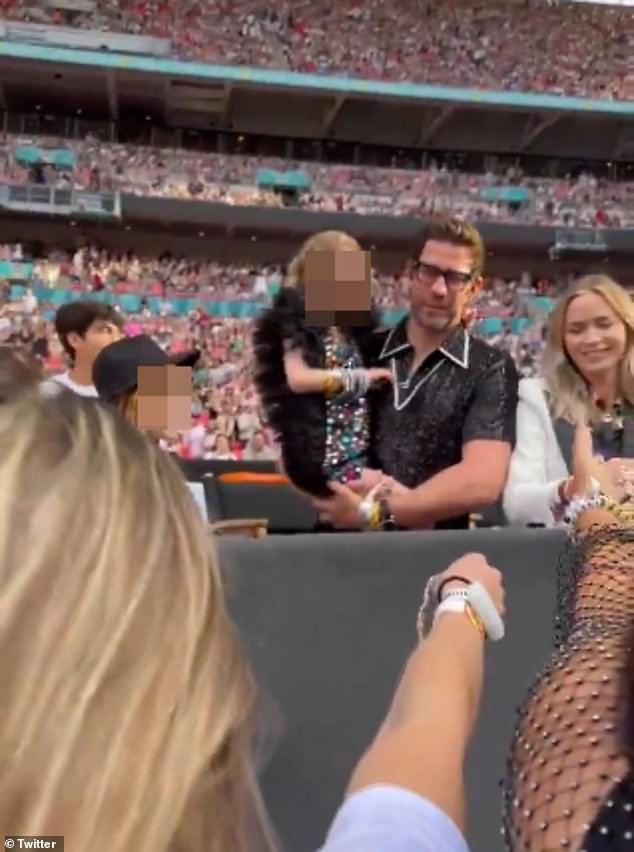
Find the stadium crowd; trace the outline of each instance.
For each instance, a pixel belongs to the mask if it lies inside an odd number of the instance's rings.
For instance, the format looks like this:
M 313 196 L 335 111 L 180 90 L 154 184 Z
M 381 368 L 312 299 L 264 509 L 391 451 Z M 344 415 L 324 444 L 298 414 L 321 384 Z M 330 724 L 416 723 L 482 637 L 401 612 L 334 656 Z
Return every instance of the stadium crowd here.
M 0 182 L 11 184 L 41 184 L 57 188 L 106 192 L 118 191 L 137 195 L 199 200 L 237 205 L 278 207 L 288 204 L 314 210 L 425 217 L 450 210 L 469 220 L 532 223 L 551 225 L 602 227 L 626 227 L 634 224 L 634 182 L 614 182 L 588 174 L 562 179 L 528 178 L 515 166 L 501 173 L 472 174 L 439 167 L 432 161 L 428 169 L 412 170 L 343 165 L 327 165 L 270 158 L 228 155 L 105 143 L 93 137 L 80 141 L 7 135 L 0 141 Z M 299 170 L 310 180 L 310 189 L 285 196 L 256 185 L 259 169 L 283 172 Z M 53 162 L 25 161 L 19 152 L 36 147 L 44 154 L 61 148 L 74 154 L 74 167 L 60 166 Z
M 133 254 L 117 257 L 95 246 L 86 246 L 73 253 L 51 250 L 45 257 L 33 258 L 22 245 L 0 245 L 0 260 L 14 265 L 33 262 L 31 279 L 17 292 L 8 281 L 0 282 L 0 343 L 9 343 L 29 350 L 41 361 L 45 375 L 65 370 L 65 354 L 54 332 L 55 292 L 60 290 L 71 291 L 76 298 L 110 294 L 116 299 L 127 293 L 141 294 L 138 311 L 124 311 L 127 335 L 147 333 L 173 355 L 197 347 L 203 354 L 194 375 L 193 428 L 171 447 L 185 457 L 228 458 L 269 458 L 277 454 L 272 437 L 261 418 L 251 372 L 252 355 L 251 346 L 252 319 L 214 316 L 205 306 L 205 299 L 265 303 L 281 282 L 284 270 L 280 267 L 223 266 L 215 262 L 194 262 L 173 257 L 141 258 Z M 534 280 L 527 272 L 515 280 L 490 278 L 478 304 L 476 333 L 485 334 L 489 340 L 511 352 L 524 376 L 535 374 L 543 342 L 544 316 L 535 305 L 535 296 L 553 296 L 567 281 Z M 408 282 L 406 270 L 399 274 L 375 274 L 375 298 L 382 309 L 397 312 L 405 308 Z M 200 300 L 198 305 L 184 315 L 176 309 L 179 301 L 185 298 Z M 149 308 L 149 298 L 154 297 L 154 309 Z M 493 319 L 493 331 L 486 331 Z
M 630 99 L 632 82 L 628 65 L 634 22 L 629 8 L 585 3 L 558 4 L 547 0 L 524 0 L 512 3 L 501 0 L 452 0 L 441 4 L 420 0 L 400 0 L 396 9 L 375 0 L 339 0 L 335 3 L 318 0 L 283 0 L 273 3 L 262 0 L 116 0 L 96 0 L 93 10 L 65 9 L 31 0 L 0 0 L 0 14 L 9 19 L 152 36 L 170 40 L 174 57 L 217 64 L 256 66 L 322 74 L 337 74 L 360 78 L 411 82 L 615 99 Z

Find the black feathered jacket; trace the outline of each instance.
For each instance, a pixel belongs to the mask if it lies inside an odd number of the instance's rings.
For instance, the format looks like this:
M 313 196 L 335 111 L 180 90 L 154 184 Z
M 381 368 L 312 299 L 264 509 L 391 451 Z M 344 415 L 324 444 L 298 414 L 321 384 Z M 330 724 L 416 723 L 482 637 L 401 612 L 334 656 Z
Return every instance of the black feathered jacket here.
M 301 293 L 292 288 L 282 288 L 275 297 L 273 305 L 258 318 L 254 332 L 255 382 L 268 422 L 278 437 L 281 444 L 284 469 L 290 480 L 299 488 L 316 496 L 326 497 L 331 495 L 323 469 L 326 440 L 326 401 L 324 395 L 319 393 L 298 394 L 290 390 L 287 382 L 284 365 L 285 341 L 289 341 L 301 351 L 308 366 L 323 369 L 325 365 L 324 337 L 327 329 L 306 326 L 304 302 Z M 372 354 L 375 349 L 375 336 L 380 327 L 378 312 L 373 308 L 368 327 L 348 329 L 347 335 L 357 346 L 364 364 L 370 367 Z

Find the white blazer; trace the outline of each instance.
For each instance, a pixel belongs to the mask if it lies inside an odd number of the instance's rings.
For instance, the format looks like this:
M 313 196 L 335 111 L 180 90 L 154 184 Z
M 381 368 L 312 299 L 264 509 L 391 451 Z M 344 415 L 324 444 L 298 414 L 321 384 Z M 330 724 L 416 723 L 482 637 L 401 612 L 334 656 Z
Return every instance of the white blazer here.
M 520 526 L 531 524 L 542 524 L 551 528 L 555 523 L 551 507 L 557 502 L 559 484 L 570 475 L 558 443 L 544 392 L 545 386 L 543 379 L 522 379 L 519 384 L 519 399 L 516 417 L 517 431 L 516 445 L 511 458 L 509 473 L 503 497 L 504 510 L 510 524 Z

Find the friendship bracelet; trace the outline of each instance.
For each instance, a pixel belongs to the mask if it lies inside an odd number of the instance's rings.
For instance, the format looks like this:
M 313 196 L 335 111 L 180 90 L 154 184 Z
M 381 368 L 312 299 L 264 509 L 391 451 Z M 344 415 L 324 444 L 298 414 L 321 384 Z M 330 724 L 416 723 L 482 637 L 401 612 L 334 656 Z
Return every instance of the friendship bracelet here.
M 453 582 L 459 582 L 467 586 L 471 585 L 471 581 L 461 576 L 457 575 L 453 575 L 444 579 L 439 585 L 437 591 L 437 603 L 440 603 L 442 600 L 442 593 L 445 587 L 449 584 Z
M 446 582 L 454 581 L 464 583 L 467 588 L 451 590 L 433 609 L 433 596 L 437 593 L 434 587 L 438 579 L 438 576 L 431 577 L 426 585 L 422 602 L 418 611 L 416 621 L 416 627 L 418 635 L 421 641 L 433 626 L 436 612 L 455 611 L 467 614 L 472 623 L 479 631 L 483 630 L 486 637 L 492 641 L 498 641 L 504 637 L 505 629 L 503 620 L 491 596 L 482 583 L 468 581 L 463 577 L 456 575 L 448 578 Z M 467 611 L 466 606 L 471 610 L 471 617 Z M 457 606 L 462 601 L 463 607 Z M 441 586 L 446 585 L 444 580 Z
M 482 640 L 486 640 L 487 636 L 486 629 L 482 620 L 475 611 L 468 601 L 468 592 L 465 588 L 460 590 L 454 590 L 446 596 L 436 610 L 434 615 L 433 624 L 435 624 L 439 617 L 446 613 L 452 613 L 466 616 L 469 622 L 475 629 Z M 424 636 L 419 627 L 419 637 L 421 640 Z
M 465 608 L 465 613 L 470 622 L 480 634 L 481 638 L 485 641 L 487 638 L 487 633 L 483 622 L 475 612 L 470 604 L 467 601 Z

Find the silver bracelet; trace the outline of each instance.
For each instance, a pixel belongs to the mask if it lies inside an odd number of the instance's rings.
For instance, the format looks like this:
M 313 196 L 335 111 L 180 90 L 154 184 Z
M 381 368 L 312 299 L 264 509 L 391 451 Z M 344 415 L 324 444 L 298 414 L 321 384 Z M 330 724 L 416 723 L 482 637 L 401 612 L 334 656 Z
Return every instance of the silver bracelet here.
M 582 495 L 576 495 L 563 507 L 562 524 L 567 528 L 573 527 L 581 514 L 585 511 L 602 507 L 606 504 L 607 499 L 605 495 L 601 493 L 600 483 L 593 477 L 590 481 L 590 488 L 589 493 Z
M 369 380 L 367 372 L 363 369 L 355 370 L 357 387 L 356 386 L 355 396 L 358 398 L 364 397 L 369 388 Z
M 422 601 L 417 615 L 416 626 L 417 633 L 420 641 L 428 634 L 433 624 L 434 615 L 437 605 L 437 592 L 441 575 L 433 575 L 428 581 L 425 587 Z
M 355 398 L 361 398 L 366 394 L 369 388 L 369 380 L 366 371 L 363 369 L 346 368 L 341 371 L 341 375 L 343 387 L 343 393 L 351 396 Z

